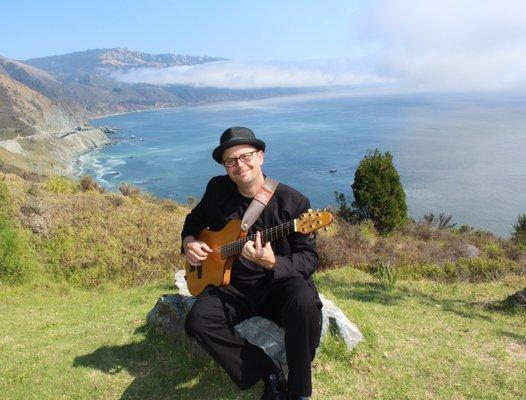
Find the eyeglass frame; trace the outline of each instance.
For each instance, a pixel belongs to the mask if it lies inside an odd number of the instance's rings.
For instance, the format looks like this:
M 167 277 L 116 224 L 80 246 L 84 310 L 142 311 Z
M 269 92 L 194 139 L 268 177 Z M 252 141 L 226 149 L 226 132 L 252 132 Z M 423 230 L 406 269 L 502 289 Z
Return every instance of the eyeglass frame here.
M 242 162 L 242 163 L 246 163 L 250 162 L 253 158 L 253 154 L 261 150 L 255 150 L 241 154 L 239 157 L 232 157 L 225 160 L 221 163 L 226 167 L 224 168 L 232 168 L 238 165 L 238 160 Z M 249 155 L 251 156 L 245 160 L 241 159 L 246 156 Z M 232 165 L 228 165 L 228 163 L 230 164 Z

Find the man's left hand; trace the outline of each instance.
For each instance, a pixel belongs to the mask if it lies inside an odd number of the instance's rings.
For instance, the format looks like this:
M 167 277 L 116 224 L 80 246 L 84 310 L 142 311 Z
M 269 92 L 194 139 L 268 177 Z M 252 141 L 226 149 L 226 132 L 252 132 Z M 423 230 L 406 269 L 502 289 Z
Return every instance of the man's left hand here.
M 266 269 L 273 270 L 275 267 L 276 259 L 272 248 L 270 242 L 267 242 L 263 247 L 261 240 L 261 235 L 259 231 L 256 234 L 255 241 L 250 240 L 246 242 L 243 248 L 241 255 L 247 259 L 261 266 Z

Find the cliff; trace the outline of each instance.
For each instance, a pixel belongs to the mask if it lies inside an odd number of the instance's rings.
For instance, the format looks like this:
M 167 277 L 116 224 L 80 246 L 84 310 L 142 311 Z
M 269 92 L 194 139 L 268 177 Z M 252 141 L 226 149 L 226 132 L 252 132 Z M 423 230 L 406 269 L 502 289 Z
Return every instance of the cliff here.
M 81 154 L 109 144 L 109 140 L 103 132 L 97 129 L 86 127 L 87 119 L 81 105 L 71 102 L 55 100 L 23 83 L 28 81 L 34 87 L 38 87 L 44 92 L 59 93 L 60 84 L 45 72 L 16 61 L 0 58 L 0 147 L 4 149 L 0 154 L 0 164 L 5 171 L 9 165 L 18 169 L 40 173 L 48 172 L 69 174 L 73 172 L 73 160 Z
M 42 173 L 51 173 L 63 175 L 73 175 L 76 171 L 76 161 L 79 156 L 90 151 L 109 145 L 111 140 L 99 129 L 92 128 L 90 129 L 54 134 L 45 133 L 4 141 L 0 141 L 0 147 L 25 159 L 26 163 L 22 164 L 22 168 L 33 172 Z M 18 156 L 19 164 L 21 159 Z
M 49 133 L 67 131 L 72 130 L 74 127 L 85 124 L 86 120 L 81 114 L 75 112 L 75 107 L 70 105 L 54 101 L 3 74 L 0 73 L 0 99 L 2 100 L 0 104 L 0 138 L 4 139 L 8 139 L 40 133 Z

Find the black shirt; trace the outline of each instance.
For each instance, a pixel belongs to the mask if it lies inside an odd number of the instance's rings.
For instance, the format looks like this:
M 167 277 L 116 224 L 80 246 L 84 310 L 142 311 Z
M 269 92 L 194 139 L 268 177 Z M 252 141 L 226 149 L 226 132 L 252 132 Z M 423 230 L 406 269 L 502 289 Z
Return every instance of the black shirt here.
M 318 260 L 315 239 L 298 233 L 294 233 L 286 237 L 276 240 L 271 243 L 276 259 L 276 265 L 274 270 L 268 270 L 242 257 L 238 257 L 232 266 L 231 285 L 241 290 L 249 289 L 261 286 L 273 280 L 291 277 L 301 277 L 308 281 L 310 287 L 314 287 L 311 277 L 316 268 Z M 196 236 L 202 229 L 207 227 L 213 231 L 221 230 L 231 219 L 242 219 L 244 214 L 252 199 L 242 196 L 237 189 L 236 184 L 226 175 L 211 178 L 201 200 L 187 216 L 182 231 L 182 239 L 189 235 Z M 273 196 L 259 217 L 247 233 L 252 234 L 267 229 L 299 217 L 301 213 L 306 212 L 310 206 L 309 200 L 302 194 L 286 185 L 279 183 Z

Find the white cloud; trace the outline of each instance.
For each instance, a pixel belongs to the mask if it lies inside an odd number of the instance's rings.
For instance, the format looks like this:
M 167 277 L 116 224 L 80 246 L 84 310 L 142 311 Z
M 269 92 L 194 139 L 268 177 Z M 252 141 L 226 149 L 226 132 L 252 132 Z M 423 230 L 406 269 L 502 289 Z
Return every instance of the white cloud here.
M 526 88 L 526 2 L 517 0 L 490 1 L 486 0 L 426 0 L 422 1 L 398 0 L 386 0 L 370 3 L 361 15 L 355 16 L 351 24 L 353 42 L 365 44 L 375 49 L 371 66 L 376 73 L 399 82 L 401 87 L 416 89 L 447 90 L 490 90 Z
M 382 82 L 380 78 L 368 73 L 360 73 L 354 70 L 347 60 L 338 60 L 333 62 L 288 63 L 280 62 L 249 62 L 223 61 L 190 66 L 178 66 L 161 69 L 136 69 L 124 73 L 120 73 L 114 76 L 121 81 L 129 83 L 173 84 L 188 85 L 196 87 L 211 87 L 241 89 L 252 89 L 274 87 L 284 88 L 299 87 L 347 86 L 376 83 Z
M 234 61 L 218 62 L 186 67 L 175 67 L 164 69 L 137 69 L 117 76 L 120 80 L 132 83 L 143 82 L 157 84 L 179 84 L 200 87 L 206 86 L 237 89 L 279 87 L 319 87 L 342 86 L 365 87 L 382 85 L 404 91 L 426 90 L 451 91 L 526 89 L 526 2 L 521 0 L 379 0 L 372 2 L 364 2 L 364 8 L 352 16 L 350 23 L 350 43 L 349 54 L 368 49 L 368 56 L 360 58 L 289 63 L 283 62 L 238 62 Z

